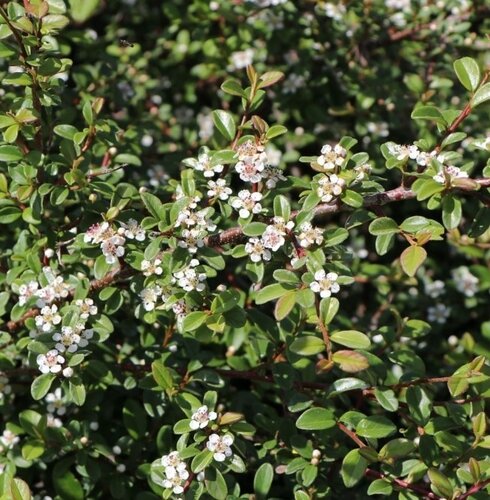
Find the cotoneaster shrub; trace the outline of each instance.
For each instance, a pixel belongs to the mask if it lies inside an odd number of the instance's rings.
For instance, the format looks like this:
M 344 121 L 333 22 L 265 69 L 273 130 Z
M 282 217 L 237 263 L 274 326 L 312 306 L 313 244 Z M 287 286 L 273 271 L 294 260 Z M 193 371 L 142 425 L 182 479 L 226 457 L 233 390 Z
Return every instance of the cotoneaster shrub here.
M 284 1 L 125 1 L 28 0 L 0 4 L 0 123 L 1 325 L 0 342 L 0 499 L 23 499 L 308 499 L 380 496 L 403 499 L 486 499 L 490 492 L 490 467 L 486 401 L 490 393 L 490 340 L 489 299 L 490 214 L 488 5 L 475 1 L 300 2 Z

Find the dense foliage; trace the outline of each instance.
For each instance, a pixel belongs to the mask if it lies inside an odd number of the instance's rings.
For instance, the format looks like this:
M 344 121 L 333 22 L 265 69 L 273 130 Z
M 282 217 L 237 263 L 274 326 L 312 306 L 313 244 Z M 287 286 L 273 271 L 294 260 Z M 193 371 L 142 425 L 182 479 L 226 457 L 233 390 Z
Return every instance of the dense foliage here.
M 335 2 L 308 0 L 172 0 L 26 0 L 0 3 L 0 248 L 0 499 L 278 499 L 365 498 L 371 494 L 400 499 L 486 499 L 490 493 L 490 437 L 487 433 L 486 400 L 490 394 L 490 265 L 490 103 L 490 8 L 485 1 L 374 0 Z

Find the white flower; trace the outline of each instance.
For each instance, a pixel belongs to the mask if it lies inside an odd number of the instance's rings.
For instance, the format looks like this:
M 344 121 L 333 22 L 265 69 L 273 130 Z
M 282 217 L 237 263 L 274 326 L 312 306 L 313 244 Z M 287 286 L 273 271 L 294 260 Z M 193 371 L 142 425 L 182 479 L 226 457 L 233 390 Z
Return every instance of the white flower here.
M 280 234 L 285 235 L 293 229 L 295 225 L 293 221 L 288 221 L 286 222 L 283 217 L 279 216 L 275 216 L 274 218 L 273 216 L 273 226 Z
M 44 354 L 38 355 L 36 360 L 39 367 L 39 370 L 43 373 L 59 373 L 63 367 L 61 366 L 65 361 L 65 357 L 61 356 L 58 350 L 53 349 Z
M 195 169 L 203 172 L 204 177 L 213 177 L 215 174 L 223 172 L 224 166 L 220 164 L 213 165 L 210 157 L 205 153 L 203 153 L 198 156 L 198 160 L 196 164 Z
M 145 288 L 141 291 L 139 295 L 142 300 L 144 309 L 147 311 L 153 310 L 158 299 L 162 294 L 163 292 L 161 287 L 157 285 L 152 285 Z
M 118 258 L 122 257 L 125 253 L 125 249 L 123 245 L 125 244 L 125 238 L 119 235 L 115 235 L 110 238 L 106 240 L 101 243 L 101 249 L 103 254 L 106 258 L 106 262 L 109 264 L 113 264 L 116 263 Z
M 195 412 L 193 414 L 189 425 L 192 430 L 202 429 L 206 427 L 210 421 L 216 420 L 217 416 L 216 412 L 212 411 L 208 411 L 208 406 L 204 405 Z
M 57 418 L 52 414 L 51 413 L 47 415 L 47 419 L 46 423 L 47 427 L 55 428 L 59 428 L 63 426 L 61 419 Z
M 55 333 L 52 338 L 56 342 L 55 347 L 59 352 L 64 352 L 66 351 L 71 353 L 76 352 L 79 346 L 84 347 L 83 343 L 87 346 L 87 341 L 82 341 L 81 336 L 74 332 L 72 327 L 67 326 L 63 326 L 61 333 Z
M 443 168 L 443 170 L 437 174 L 432 177 L 437 182 L 441 184 L 446 184 L 446 177 L 450 183 L 453 178 L 469 178 L 467 172 L 463 171 L 459 168 L 455 166 L 448 166 Z
M 73 369 L 70 367 L 65 367 L 62 371 L 62 373 L 64 377 L 69 378 L 73 375 Z
M 323 241 L 323 232 L 320 228 L 314 227 L 308 222 L 304 222 L 300 227 L 301 232 L 298 237 L 300 245 L 304 248 L 308 248 L 310 246 L 314 244 L 320 245 Z
M 266 186 L 268 189 L 272 189 L 276 187 L 276 184 L 280 181 L 287 181 L 286 177 L 283 175 L 283 171 L 279 168 L 267 164 L 262 172 L 262 176 L 266 181 Z
M 338 3 L 334 4 L 334 3 L 327 2 L 324 6 L 326 16 L 338 21 L 342 20 L 343 17 L 346 13 L 346 9 L 344 5 L 342 3 Z
M 432 306 L 428 308 L 428 322 L 435 322 L 441 324 L 445 324 L 451 312 L 450 308 L 443 304 L 438 304 L 432 308 Z
M 235 166 L 236 173 L 239 173 L 240 177 L 243 181 L 253 183 L 257 183 L 261 181 L 262 177 L 262 172 L 266 166 L 264 162 L 258 161 L 256 157 L 248 157 L 243 160 L 239 161 Z
M 117 231 L 121 234 L 122 233 L 126 238 L 130 239 L 134 239 L 138 241 L 144 241 L 146 237 L 146 233 L 144 229 L 140 226 L 136 220 L 131 218 L 129 219 L 127 224 L 121 223 L 122 227 Z
M 285 244 L 285 239 L 283 233 L 278 230 L 274 225 L 268 225 L 262 236 L 262 245 L 266 248 L 270 249 L 275 252 L 282 246 Z
M 89 298 L 79 299 L 75 301 L 75 305 L 79 308 L 80 312 L 80 318 L 84 319 L 88 319 L 90 315 L 96 315 L 98 311 L 97 307 L 94 303 L 93 299 Z
M 41 310 L 39 315 L 35 317 L 35 323 L 38 328 L 44 332 L 50 332 L 54 326 L 60 323 L 62 319 L 58 312 L 58 307 L 54 304 L 51 306 L 44 306 Z
M 344 162 L 346 154 L 346 150 L 338 144 L 333 147 L 328 144 L 322 147 L 321 151 L 321 155 L 317 157 L 315 165 L 320 167 L 323 171 L 331 172 L 335 171 L 337 167 L 342 165 Z
M 206 288 L 204 282 L 206 278 L 206 273 L 198 273 L 194 268 L 200 264 L 196 259 L 192 259 L 189 267 L 183 270 L 173 273 L 173 282 L 177 282 L 178 286 L 189 292 L 193 290 L 202 291 Z
M 271 259 L 271 254 L 270 250 L 266 249 L 262 240 L 257 238 L 250 238 L 248 242 L 247 242 L 245 246 L 245 250 L 250 256 L 251 262 L 260 262 L 261 260 L 268 261 Z
M 359 182 L 363 180 L 368 177 L 372 169 L 371 165 L 367 163 L 355 166 L 353 170 L 356 174 L 355 182 Z
M 18 302 L 20 306 L 25 305 L 28 299 L 35 294 L 39 287 L 38 281 L 30 281 L 29 283 L 20 285 L 18 290 L 19 298 Z
M 426 282 L 425 285 L 425 292 L 429 297 L 433 298 L 437 298 L 444 293 L 445 289 L 445 283 L 440 280 L 436 280 L 432 282 Z
M 231 206 L 239 211 L 239 216 L 242 218 L 248 218 L 252 214 L 256 214 L 261 212 L 262 208 L 261 204 L 259 202 L 262 198 L 262 194 L 258 192 L 252 192 L 252 193 L 247 190 L 241 190 L 238 194 L 238 198 L 234 198 L 231 202 Z
M 207 193 L 208 197 L 217 197 L 222 200 L 227 200 L 232 193 L 232 190 L 226 185 L 226 181 L 223 179 L 218 179 L 217 181 L 209 180 L 208 185 L 209 189 Z
M 186 248 L 192 254 L 196 253 L 198 249 L 204 246 L 204 237 L 206 236 L 206 232 L 199 229 L 183 229 L 182 234 L 183 240 L 179 240 L 178 245 L 182 248 Z
M 3 432 L 2 436 L 0 436 L 0 442 L 3 446 L 4 448 L 9 449 L 14 448 L 12 447 L 20 441 L 20 438 L 15 434 L 11 431 L 7 429 L 6 428 Z
M 56 388 L 53 393 L 48 393 L 45 398 L 46 402 L 48 403 L 47 408 L 48 413 L 55 413 L 62 417 L 66 412 L 66 405 L 64 404 L 62 391 L 61 388 Z
M 284 94 L 292 93 L 296 93 L 299 89 L 303 88 L 306 82 L 305 76 L 293 73 L 290 73 L 282 85 L 282 90 Z
M 142 259 L 141 266 L 141 271 L 142 269 L 144 275 L 146 276 L 150 276 L 154 274 L 156 275 L 160 275 L 164 272 L 161 266 L 161 259 L 157 258 L 156 257 L 153 261 L 143 260 Z
M 318 183 L 317 193 L 323 203 L 324 202 L 329 203 L 336 197 L 342 194 L 342 192 L 345 186 L 345 181 L 341 178 L 334 174 L 328 176 L 326 175 L 319 180 Z
M 463 294 L 468 297 L 473 297 L 478 291 L 478 285 L 479 281 L 477 277 L 472 274 L 465 265 L 457 268 L 452 271 L 452 277 L 455 283 L 456 289 Z
M 419 156 L 420 152 L 417 146 L 413 145 L 408 146 L 395 144 L 396 143 L 388 143 L 388 150 L 391 155 L 395 156 L 397 160 L 402 161 L 409 159 L 415 159 Z
M 252 64 L 253 62 L 254 50 L 251 48 L 247 48 L 246 50 L 233 52 L 230 58 L 233 69 L 243 69 Z
M 322 298 L 326 298 L 330 297 L 333 293 L 337 293 L 340 288 L 337 282 L 338 274 L 334 272 L 325 273 L 323 269 L 316 272 L 314 276 L 315 280 L 310 283 L 310 287 L 313 292 L 319 293 Z
M 209 450 L 213 452 L 213 458 L 218 462 L 223 462 L 226 458 L 231 457 L 233 453 L 231 449 L 231 446 L 235 440 L 231 434 L 227 434 L 223 436 L 219 436 L 218 434 L 211 434 L 208 440 L 206 445 Z

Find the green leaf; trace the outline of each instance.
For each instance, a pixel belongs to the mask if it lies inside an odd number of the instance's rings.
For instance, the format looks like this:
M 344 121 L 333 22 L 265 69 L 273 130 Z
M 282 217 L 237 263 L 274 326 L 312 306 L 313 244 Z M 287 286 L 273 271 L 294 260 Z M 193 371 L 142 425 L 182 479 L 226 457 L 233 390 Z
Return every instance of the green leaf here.
M 213 121 L 216 127 L 219 131 L 227 140 L 231 141 L 234 139 L 236 132 L 236 128 L 234 120 L 231 114 L 223 110 L 216 110 L 212 112 Z
M 83 500 L 85 495 L 81 484 L 75 476 L 69 469 L 71 461 L 66 460 L 56 463 L 53 469 L 53 483 L 56 491 L 61 498 L 68 500 Z
M 20 160 L 23 156 L 21 152 L 17 146 L 9 145 L 0 145 L 0 162 L 12 162 Z
M 412 418 L 420 425 L 425 425 L 429 420 L 432 410 L 432 401 L 427 390 L 420 386 L 410 386 L 406 392 L 406 401 Z
M 384 479 L 375 479 L 369 486 L 366 494 L 370 496 L 375 495 L 382 495 L 387 496 L 392 494 L 393 488 L 389 481 Z
M 140 403 L 135 400 L 128 399 L 123 408 L 123 422 L 128 431 L 130 436 L 134 439 L 141 439 L 145 435 L 147 428 L 147 419 L 146 414 Z
M 323 340 L 319 338 L 309 335 L 304 335 L 294 340 L 290 347 L 291 352 L 303 356 L 309 356 L 321 353 L 325 350 L 325 344 Z
M 490 83 L 486 83 L 479 88 L 474 95 L 472 101 L 471 99 L 471 104 L 473 108 L 490 100 Z
M 416 450 L 416 446 L 413 441 L 405 438 L 397 438 L 390 441 L 380 450 L 379 455 L 380 459 L 384 460 L 385 459 L 399 458 L 404 457 Z
M 31 385 L 31 394 L 34 400 L 38 400 L 42 399 L 48 392 L 52 384 L 56 377 L 53 373 L 47 373 L 39 376 L 35 378 Z
M 84 384 L 79 380 L 72 378 L 69 382 L 69 392 L 72 400 L 77 406 L 81 406 L 84 404 L 86 397 L 86 392 Z
M 329 325 L 334 318 L 337 313 L 339 309 L 340 304 L 337 298 L 333 297 L 328 298 L 323 298 L 320 302 L 320 318 L 325 325 Z
M 274 476 L 274 471 L 272 465 L 269 463 L 263 463 L 257 470 L 254 479 L 254 491 L 256 496 L 258 500 L 262 499 L 266 499 L 271 487 Z
M 374 394 L 379 404 L 386 410 L 390 412 L 398 411 L 399 404 L 398 400 L 394 391 L 386 388 L 376 387 L 374 391 Z
M 200 327 L 204 323 L 208 317 L 208 313 L 201 311 L 194 311 L 185 316 L 183 320 L 182 327 L 184 331 L 193 331 Z
M 359 449 L 354 449 L 347 453 L 342 461 L 341 472 L 341 476 L 345 486 L 350 489 L 357 484 L 363 477 L 369 462 L 361 455 Z
M 289 290 L 292 290 L 292 285 L 284 284 L 273 284 L 269 285 L 258 291 L 255 297 L 255 303 L 258 305 L 263 304 L 272 300 L 274 300 L 280 297 Z
M 25 443 L 22 447 L 22 457 L 26 460 L 33 460 L 43 455 L 45 450 L 43 441 L 39 439 L 37 440 L 30 440 Z
M 333 361 L 338 364 L 343 371 L 350 373 L 355 373 L 367 369 L 369 365 L 368 359 L 362 354 L 354 351 L 344 350 L 338 350 L 333 355 Z
M 445 227 L 449 230 L 453 229 L 459 226 L 462 216 L 462 205 L 460 199 L 457 198 L 451 195 L 445 195 L 442 201 L 442 219 Z
M 193 459 L 191 465 L 191 470 L 196 474 L 200 472 L 206 468 L 213 460 L 213 452 L 207 449 L 205 449 L 196 455 Z
M 417 119 L 433 121 L 440 124 L 445 125 L 446 121 L 438 108 L 434 106 L 423 106 L 423 105 L 415 108 L 411 115 L 411 119 Z
M 330 339 L 334 342 L 341 345 L 355 349 L 366 349 L 370 347 L 371 343 L 368 337 L 363 333 L 358 331 L 352 330 L 344 330 L 335 332 L 330 335 Z
M 18 124 L 14 124 L 9 127 L 4 131 L 3 136 L 5 142 L 9 143 L 13 143 L 16 141 L 20 127 Z
M 456 60 L 453 64 L 454 69 L 457 76 L 462 85 L 469 91 L 474 92 L 478 86 L 480 82 L 480 69 L 476 61 L 469 57 L 463 57 L 463 58 Z
M 9 224 L 20 218 L 22 215 L 21 209 L 16 206 L 5 206 L 0 208 L 0 224 Z
M 369 226 L 369 232 L 373 235 L 377 236 L 382 235 L 393 234 L 399 232 L 398 224 L 392 219 L 388 217 L 381 217 L 372 221 Z
M 288 316 L 293 308 L 296 302 L 296 291 L 292 290 L 285 293 L 277 300 L 274 311 L 274 316 L 279 322 Z
M 213 498 L 217 500 L 226 500 L 228 497 L 228 488 L 226 482 L 221 473 L 217 468 L 211 468 L 206 471 L 205 482 L 207 493 Z
M 149 213 L 157 220 L 161 220 L 161 215 L 163 207 L 162 203 L 156 196 L 149 193 L 141 193 L 141 197 Z
M 173 385 L 173 382 L 171 374 L 168 368 L 164 366 L 163 362 L 159 360 L 155 360 L 151 366 L 152 370 L 152 374 L 155 380 L 159 386 L 165 390 L 171 389 Z
M 258 89 L 268 87 L 276 83 L 282 79 L 284 78 L 284 74 L 282 72 L 278 71 L 270 71 L 265 73 L 259 77 L 259 82 Z
M 417 194 L 417 200 L 422 201 L 429 198 L 435 194 L 444 191 L 445 187 L 444 185 L 439 183 L 432 179 L 421 178 L 416 180 L 412 186 L 413 191 Z
M 19 478 L 13 478 L 7 486 L 8 490 L 4 489 L 3 492 L 0 488 L 0 493 L 3 493 L 2 500 L 31 500 L 32 496 L 29 487 L 26 482 L 25 482 Z M 1 482 L 0 485 L 1 488 Z
M 274 215 L 282 217 L 286 221 L 288 221 L 290 216 L 291 211 L 291 207 L 289 202 L 286 197 L 282 195 L 279 195 L 274 198 L 273 206 L 274 210 Z
M 440 471 L 436 469 L 432 468 L 427 471 L 431 484 L 431 488 L 433 492 L 437 494 L 447 498 L 452 498 L 453 494 L 453 488 L 448 478 Z
M 245 96 L 244 95 L 244 91 L 239 81 L 232 79 L 226 79 L 222 84 L 220 88 L 226 93 L 236 96 L 241 97 Z
M 391 435 L 397 432 L 397 426 L 387 418 L 380 416 L 371 416 L 363 419 L 359 422 L 356 428 L 356 433 L 360 436 L 368 438 L 383 438 Z
M 270 140 L 271 139 L 287 133 L 288 129 L 284 126 L 280 125 L 273 125 L 267 130 L 266 134 L 266 138 Z
M 73 140 L 74 134 L 78 133 L 78 129 L 71 125 L 67 124 L 62 124 L 55 126 L 53 130 L 55 134 L 59 136 L 69 140 Z
M 311 408 L 305 411 L 296 421 L 296 428 L 303 430 L 321 430 L 330 428 L 336 426 L 336 420 L 333 411 L 329 409 L 322 408 L 316 407 L 318 408 Z
M 400 261 L 402 268 L 407 275 L 413 277 L 418 269 L 423 263 L 427 259 L 427 254 L 426 250 L 422 247 L 418 246 L 410 246 L 403 251 L 400 257 Z
M 78 0 L 69 0 L 69 5 L 70 7 L 69 12 L 72 17 L 76 23 L 83 23 L 91 17 L 95 13 L 99 6 L 101 0 L 85 0 L 81 2 Z
M 376 251 L 380 256 L 384 255 L 392 248 L 394 241 L 395 234 L 394 233 L 390 234 L 381 235 L 376 237 L 375 245 Z
M 348 190 L 345 190 L 341 197 L 342 202 L 346 204 L 355 208 L 360 208 L 363 204 L 363 199 L 362 195 L 352 190 L 346 189 Z

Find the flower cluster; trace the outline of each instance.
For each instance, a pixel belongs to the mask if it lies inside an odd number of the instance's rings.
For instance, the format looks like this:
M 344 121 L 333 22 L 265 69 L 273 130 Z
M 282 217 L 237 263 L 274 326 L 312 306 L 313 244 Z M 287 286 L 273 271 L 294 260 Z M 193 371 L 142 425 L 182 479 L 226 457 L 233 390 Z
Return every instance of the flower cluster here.
M 88 340 L 92 338 L 93 334 L 93 330 L 89 329 L 85 331 L 85 325 L 81 322 L 75 329 L 69 326 L 62 326 L 61 333 L 55 333 L 52 338 L 56 342 L 55 347 L 60 353 L 68 352 L 69 353 L 73 353 L 77 351 L 79 347 L 86 347 L 88 344 Z
M 2 402 L 4 398 L 12 392 L 12 388 L 9 383 L 9 379 L 8 378 L 4 373 L 0 372 L 0 402 Z
M 253 183 L 257 183 L 261 181 L 263 177 L 262 173 L 268 163 L 267 156 L 264 146 L 248 140 L 242 144 L 237 149 L 237 153 L 238 161 L 235 166 L 235 170 L 243 181 Z
M 445 324 L 451 313 L 451 309 L 444 304 L 437 304 L 428 308 L 427 317 L 429 322 L 434 323 Z
M 118 231 L 118 233 L 123 235 L 127 239 L 139 241 L 141 242 L 145 240 L 146 236 L 146 231 L 140 226 L 136 220 L 131 218 L 129 219 L 127 224 L 121 222 L 121 227 Z
M 225 179 L 217 179 L 216 181 L 210 180 L 208 182 L 208 189 L 207 193 L 208 197 L 213 198 L 218 198 L 223 201 L 227 200 L 232 193 L 232 189 L 227 186 Z
M 186 481 L 189 477 L 189 473 L 185 464 L 180 457 L 178 451 L 174 451 L 167 455 L 164 455 L 161 459 L 161 464 L 164 468 L 165 476 L 162 486 L 165 488 L 172 489 L 173 493 L 178 495 L 184 493 L 184 486 Z
M 25 305 L 29 299 L 33 296 L 37 298 L 36 303 L 37 307 L 43 308 L 45 306 L 51 304 L 55 301 L 66 299 L 70 294 L 73 287 L 64 281 L 63 277 L 56 275 L 55 271 L 46 265 L 43 269 L 44 278 L 47 282 L 46 286 L 40 288 L 40 284 L 37 281 L 33 280 L 25 284 L 21 284 L 18 289 L 18 293 L 19 297 L 18 302 L 20 306 Z
M 84 242 L 86 243 L 99 244 L 108 264 L 114 264 L 118 258 L 122 257 L 125 253 L 124 245 L 126 240 L 123 236 L 127 229 L 121 228 L 117 231 L 105 220 L 102 224 L 97 223 L 91 226 L 84 235 Z
M 245 247 L 246 252 L 250 255 L 251 260 L 254 262 L 258 262 L 262 260 L 266 261 L 271 259 L 271 251 L 275 252 L 285 244 L 285 237 L 294 227 L 294 222 L 290 221 L 286 222 L 281 216 L 275 216 L 273 219 L 273 223 L 267 226 L 260 239 L 258 238 L 250 238 Z

